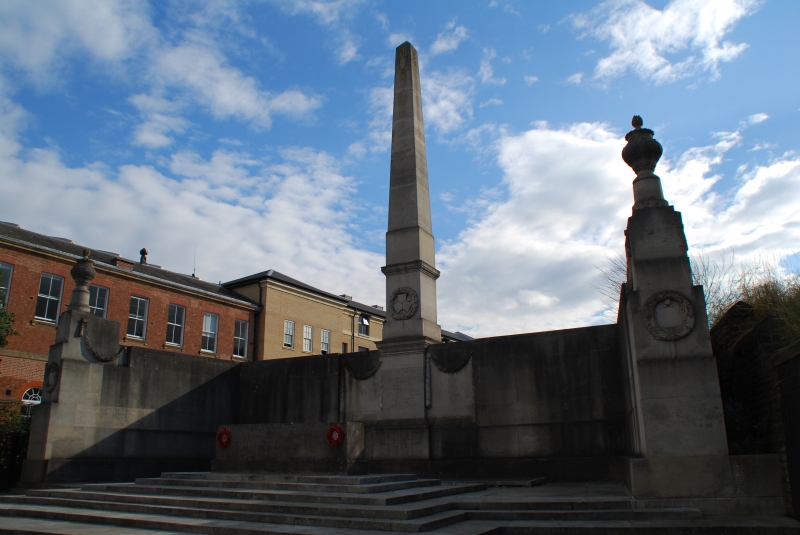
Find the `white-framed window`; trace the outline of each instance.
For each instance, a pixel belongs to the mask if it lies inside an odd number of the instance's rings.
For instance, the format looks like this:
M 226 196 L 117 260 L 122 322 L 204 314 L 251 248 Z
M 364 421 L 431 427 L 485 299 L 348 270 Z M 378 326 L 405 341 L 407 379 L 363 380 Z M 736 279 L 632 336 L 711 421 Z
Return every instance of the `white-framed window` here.
M 13 265 L 1 262 L 0 263 L 0 304 L 7 306 L 13 272 Z
M 90 296 L 89 303 L 90 311 L 95 315 L 102 318 L 105 318 L 107 313 L 107 307 L 109 291 L 107 288 L 95 285 L 89 285 L 89 292 Z
M 50 322 L 57 322 L 59 316 L 61 296 L 63 287 L 63 278 L 56 275 L 43 273 L 41 276 L 36 308 L 35 315 L 37 319 Z
M 130 299 L 129 314 L 127 330 L 127 336 L 132 338 L 145 339 L 146 334 L 148 307 L 150 301 L 146 298 L 132 295 Z
M 22 401 L 21 414 L 24 416 L 30 417 L 34 406 L 41 404 L 42 400 L 42 390 L 38 387 L 31 387 L 24 392 L 21 401 Z
M 330 350 L 330 331 L 322 329 L 321 332 L 321 354 L 328 354 Z
M 185 307 L 171 303 L 169 306 L 166 339 L 166 344 L 170 345 L 179 346 L 183 346 L 183 339 L 185 320 Z
M 369 335 L 369 316 L 364 314 L 360 314 L 358 321 L 358 333 L 364 335 Z
M 308 352 L 313 352 L 313 327 L 309 325 L 304 325 L 303 330 L 303 351 Z
M 293 321 L 285 320 L 284 325 L 284 338 L 283 347 L 288 348 L 294 348 L 294 329 L 295 325 Z
M 211 352 L 216 352 L 216 347 L 218 327 L 218 316 L 211 313 L 205 313 L 204 315 L 202 337 L 202 345 L 201 350 Z
M 235 319 L 234 340 L 234 346 L 233 355 L 239 357 L 246 358 L 247 354 L 248 328 L 248 323 L 247 321 Z

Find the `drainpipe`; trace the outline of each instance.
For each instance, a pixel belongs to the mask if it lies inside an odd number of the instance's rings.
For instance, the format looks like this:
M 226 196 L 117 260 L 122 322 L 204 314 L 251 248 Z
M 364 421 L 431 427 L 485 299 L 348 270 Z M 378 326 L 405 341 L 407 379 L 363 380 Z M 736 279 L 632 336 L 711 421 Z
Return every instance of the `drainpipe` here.
M 354 333 L 355 327 L 355 310 L 354 313 L 351 317 L 351 337 L 350 352 L 355 352 L 355 331 Z
M 255 361 L 257 360 L 258 348 L 258 339 L 257 335 L 258 329 L 258 324 L 261 313 L 264 311 L 265 307 L 263 303 L 263 287 L 259 280 L 259 299 L 258 301 L 261 308 L 254 313 L 253 343 L 253 351 L 252 360 Z

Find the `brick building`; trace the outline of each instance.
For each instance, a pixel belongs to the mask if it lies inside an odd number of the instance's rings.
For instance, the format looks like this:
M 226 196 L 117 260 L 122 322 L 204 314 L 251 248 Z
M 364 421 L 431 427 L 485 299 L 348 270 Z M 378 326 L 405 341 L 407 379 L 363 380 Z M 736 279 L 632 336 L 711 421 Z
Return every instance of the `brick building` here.
M 120 322 L 122 346 L 144 346 L 213 358 L 262 360 L 319 354 L 373 350 L 382 338 L 382 326 L 387 315 L 381 306 L 357 303 L 349 296 L 329 293 L 272 270 L 220 284 L 203 281 L 191 275 L 179 274 L 145 262 L 126 259 L 115 253 L 84 247 L 64 238 L 47 236 L 23 229 L 16 224 L 0 222 L 0 297 L 16 316 L 14 327 L 21 335 L 9 337 L 7 348 L 0 348 L 0 402 L 18 400 L 36 402 L 50 345 L 54 343 L 56 322 L 65 309 L 74 286 L 69 270 L 88 248 L 98 274 L 92 282 L 90 304 L 94 313 Z M 442 330 L 444 341 L 469 340 L 466 335 Z
M 93 313 L 121 322 L 121 345 L 136 345 L 223 359 L 251 359 L 253 343 L 252 328 L 259 305 L 244 296 L 217 284 L 162 269 L 156 266 L 123 258 L 118 254 L 89 248 L 97 273 L 91 287 L 91 304 Z M 66 307 L 74 285 L 69 271 L 86 248 L 66 239 L 46 236 L 25 230 L 12 223 L 0 223 L 0 291 L 9 311 L 15 314 L 15 330 L 21 334 L 9 338 L 7 347 L 0 349 L 0 401 L 19 400 L 36 393 L 35 388 L 40 386 L 50 344 L 54 344 L 56 321 Z

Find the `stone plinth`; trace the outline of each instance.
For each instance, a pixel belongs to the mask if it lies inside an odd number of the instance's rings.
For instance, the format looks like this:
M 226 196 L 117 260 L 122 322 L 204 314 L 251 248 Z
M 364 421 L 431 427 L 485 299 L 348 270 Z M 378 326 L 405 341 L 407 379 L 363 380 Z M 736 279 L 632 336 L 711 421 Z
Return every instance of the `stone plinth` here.
M 362 464 L 364 457 L 364 425 L 359 423 L 350 422 L 338 424 L 344 430 L 344 438 L 341 444 L 332 447 L 325 437 L 332 423 L 264 424 L 246 424 L 222 426 L 231 432 L 231 442 L 224 448 L 217 444 L 216 456 L 212 464 L 212 471 L 224 472 L 325 474 L 365 474 Z

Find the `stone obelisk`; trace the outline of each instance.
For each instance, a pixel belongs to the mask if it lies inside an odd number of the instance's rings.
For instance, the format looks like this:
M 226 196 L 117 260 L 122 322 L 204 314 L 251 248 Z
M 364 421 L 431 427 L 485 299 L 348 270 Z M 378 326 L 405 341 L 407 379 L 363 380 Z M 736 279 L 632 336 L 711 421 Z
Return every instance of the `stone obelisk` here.
M 383 341 L 378 343 L 381 359 L 383 418 L 391 420 L 422 419 L 425 414 L 424 388 L 425 374 L 425 350 L 427 345 L 441 342 L 441 329 L 437 322 L 436 281 L 440 272 L 435 268 L 434 243 L 432 232 L 421 94 L 417 51 L 407 42 L 396 48 L 388 229 L 386 236 L 386 265 L 382 269 L 386 279 L 387 318 L 383 328 Z
M 381 269 L 386 276 L 387 318 L 383 331 L 382 354 L 422 350 L 427 345 L 441 342 L 441 329 L 437 323 L 436 284 L 439 272 L 435 267 L 434 239 L 432 231 L 424 127 L 417 51 L 406 41 L 396 49 L 388 230 L 386 237 L 386 266 Z

